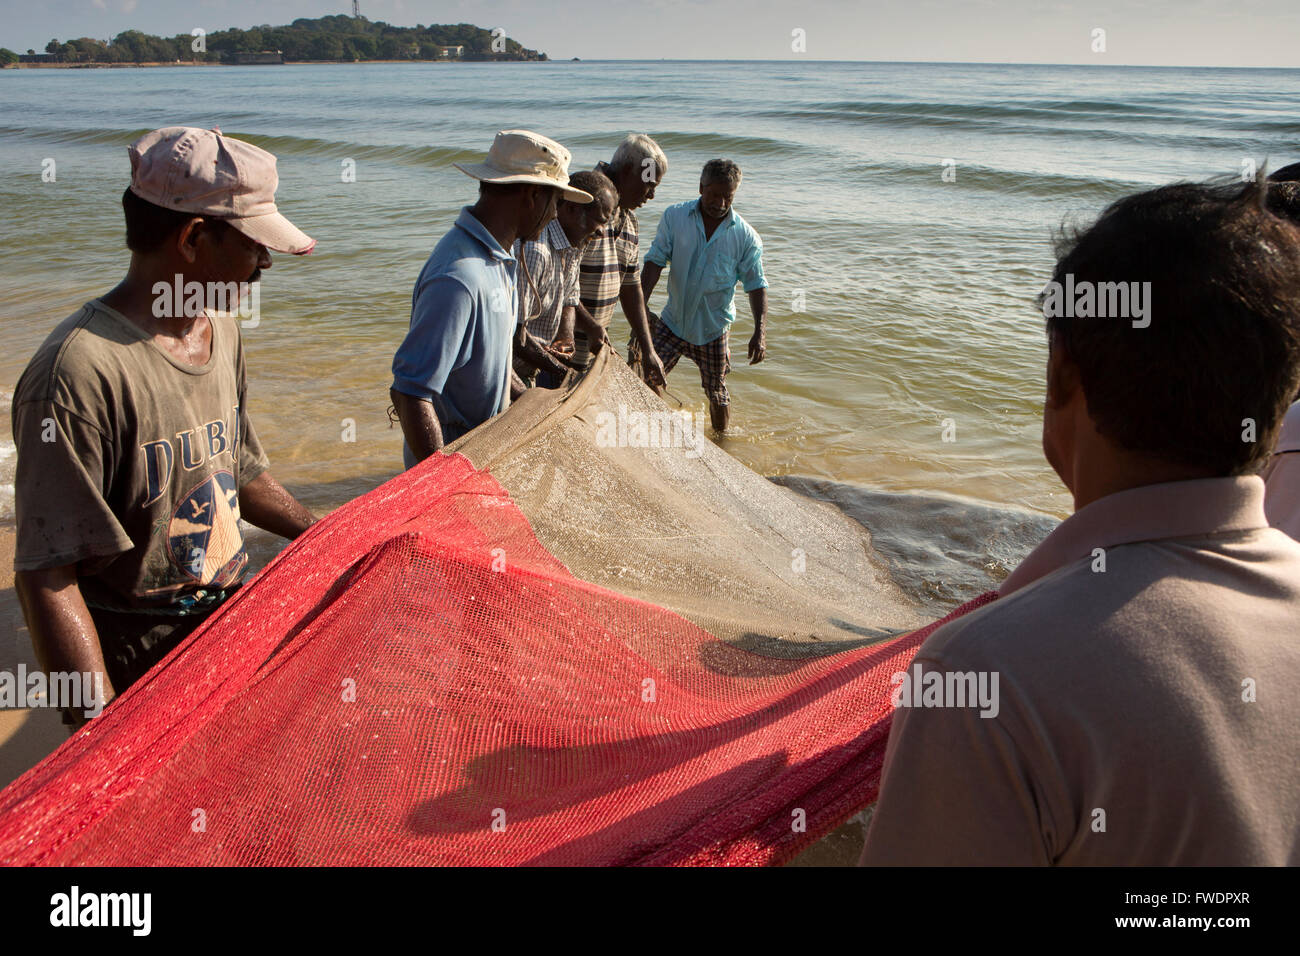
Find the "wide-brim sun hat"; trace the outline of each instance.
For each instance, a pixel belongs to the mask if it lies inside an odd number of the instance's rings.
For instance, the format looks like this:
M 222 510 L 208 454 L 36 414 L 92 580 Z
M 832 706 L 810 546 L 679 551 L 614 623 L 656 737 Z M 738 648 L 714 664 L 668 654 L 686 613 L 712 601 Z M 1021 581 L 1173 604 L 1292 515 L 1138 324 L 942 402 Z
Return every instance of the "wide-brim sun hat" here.
M 564 199 L 584 205 L 593 201 L 593 197 L 585 191 L 569 186 L 568 168 L 571 160 L 571 153 L 558 142 L 528 130 L 499 131 L 483 163 L 453 163 L 455 167 L 478 181 L 504 184 L 529 183 L 559 188 Z

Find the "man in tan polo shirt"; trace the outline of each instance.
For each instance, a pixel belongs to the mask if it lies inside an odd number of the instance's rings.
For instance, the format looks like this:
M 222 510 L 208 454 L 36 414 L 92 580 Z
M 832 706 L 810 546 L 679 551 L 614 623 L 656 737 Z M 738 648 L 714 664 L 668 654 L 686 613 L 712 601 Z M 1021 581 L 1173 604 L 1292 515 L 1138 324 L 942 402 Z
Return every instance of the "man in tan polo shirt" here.
M 1004 582 L 997 601 L 939 629 L 926 640 L 899 688 L 879 799 L 861 861 L 866 865 L 1003 864 L 1136 865 L 1297 865 L 1300 854 L 1300 544 L 1267 524 L 1259 469 L 1267 458 L 1289 400 L 1300 386 L 1300 228 L 1263 208 L 1257 185 L 1222 187 L 1183 184 L 1131 196 L 1112 205 L 1088 231 L 1063 243 L 1056 271 L 1042 298 L 1049 340 L 1043 446 L 1046 457 L 1073 495 L 1075 510 Z M 963 702 L 952 689 L 977 685 L 996 699 Z

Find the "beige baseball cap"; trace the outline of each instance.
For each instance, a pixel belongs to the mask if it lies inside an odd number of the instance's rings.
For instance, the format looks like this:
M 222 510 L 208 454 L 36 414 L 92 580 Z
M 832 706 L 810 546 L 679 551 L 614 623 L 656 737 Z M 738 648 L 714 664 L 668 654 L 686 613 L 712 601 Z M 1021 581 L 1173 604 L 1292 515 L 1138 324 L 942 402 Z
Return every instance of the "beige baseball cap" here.
M 225 219 L 235 229 L 271 250 L 298 255 L 310 253 L 317 243 L 279 213 L 273 199 L 278 183 L 275 155 L 256 146 L 224 135 L 220 131 L 178 126 L 153 130 L 128 147 L 132 170 L 131 191 L 146 201 L 174 211 Z
M 564 199 L 581 204 L 591 203 L 593 197 L 587 192 L 568 186 L 568 169 L 571 158 L 570 152 L 559 143 L 539 134 L 525 130 L 509 130 L 498 132 L 484 162 L 476 164 L 453 164 L 464 173 L 481 181 L 500 183 L 534 183 L 560 188 Z

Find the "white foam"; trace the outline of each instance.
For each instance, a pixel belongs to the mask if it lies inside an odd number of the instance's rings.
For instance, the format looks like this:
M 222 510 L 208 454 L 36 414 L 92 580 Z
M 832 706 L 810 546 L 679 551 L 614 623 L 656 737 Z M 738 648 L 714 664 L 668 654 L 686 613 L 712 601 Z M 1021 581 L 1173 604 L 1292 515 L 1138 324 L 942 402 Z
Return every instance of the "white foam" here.
M 16 468 L 16 447 L 13 441 L 8 439 L 0 439 L 0 522 L 12 522 L 14 518 L 14 484 Z M 7 419 L 12 402 L 12 392 L 6 389 L 0 389 L 0 413 Z
M 0 522 L 10 522 L 14 520 L 14 481 L 16 462 L 16 448 L 12 441 L 0 440 Z

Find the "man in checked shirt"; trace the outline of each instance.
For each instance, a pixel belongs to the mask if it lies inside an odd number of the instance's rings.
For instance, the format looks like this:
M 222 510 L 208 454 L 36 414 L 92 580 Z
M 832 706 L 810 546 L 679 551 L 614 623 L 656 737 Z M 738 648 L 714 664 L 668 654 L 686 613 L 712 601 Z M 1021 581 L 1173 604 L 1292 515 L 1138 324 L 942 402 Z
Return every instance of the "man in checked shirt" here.
M 581 204 L 563 200 L 558 204 L 556 216 L 535 241 L 516 241 L 513 252 L 521 264 L 519 279 L 519 325 L 515 343 L 514 370 L 524 386 L 558 387 L 561 381 L 549 356 L 567 357 L 572 354 L 575 324 L 580 327 L 597 349 L 609 341 L 602 327 L 595 323 L 585 309 L 579 310 L 579 264 L 589 238 L 608 223 L 617 205 L 618 195 L 613 183 L 602 172 L 584 171 L 571 175 L 570 184 L 594 196 L 592 203 Z
M 629 134 L 618 147 L 610 161 L 599 163 L 596 169 L 609 177 L 618 191 L 619 204 L 608 224 L 593 237 L 584 250 L 580 271 L 581 311 L 584 307 L 603 330 L 609 328 L 615 305 L 620 304 L 631 328 L 629 360 L 651 387 L 663 387 L 665 375 L 664 368 L 652 340 L 641 284 L 641 266 L 639 252 L 639 222 L 635 210 L 652 198 L 667 171 L 667 159 L 659 145 L 646 134 Z M 576 335 L 575 359 L 584 366 L 588 359 L 586 338 L 579 329 Z

